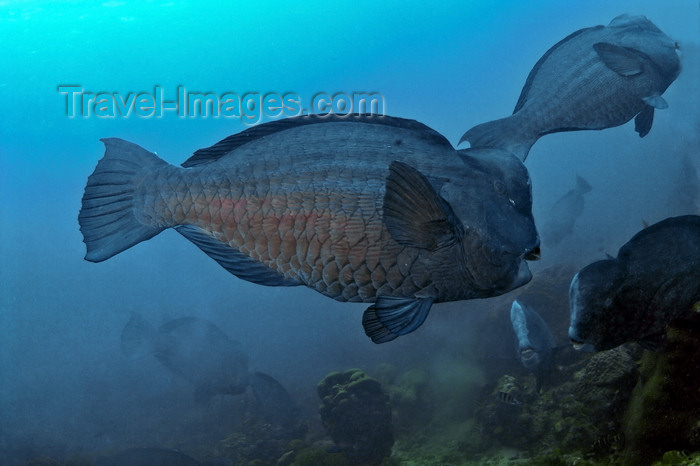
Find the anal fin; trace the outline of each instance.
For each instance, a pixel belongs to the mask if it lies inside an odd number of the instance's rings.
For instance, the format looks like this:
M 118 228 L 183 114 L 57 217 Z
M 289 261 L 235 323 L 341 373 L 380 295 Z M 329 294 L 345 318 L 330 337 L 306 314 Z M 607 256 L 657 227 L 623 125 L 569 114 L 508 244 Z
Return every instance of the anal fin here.
M 635 131 L 638 132 L 639 136 L 643 137 L 647 135 L 652 127 L 654 114 L 654 106 L 646 105 L 642 111 L 635 116 Z
M 288 278 L 226 244 L 214 238 L 199 228 L 191 225 L 180 225 L 174 229 L 194 244 L 210 257 L 216 261 L 225 269 L 239 278 L 254 283 L 267 286 L 297 286 L 303 284 L 297 280 Z

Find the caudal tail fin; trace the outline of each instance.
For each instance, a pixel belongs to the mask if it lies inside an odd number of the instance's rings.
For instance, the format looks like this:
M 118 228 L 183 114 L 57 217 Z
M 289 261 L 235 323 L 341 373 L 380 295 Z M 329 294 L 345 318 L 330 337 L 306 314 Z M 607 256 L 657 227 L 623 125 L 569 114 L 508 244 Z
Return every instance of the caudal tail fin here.
M 130 359 L 136 359 L 153 353 L 157 350 L 158 340 L 158 333 L 156 329 L 138 313 L 132 312 L 130 320 L 125 326 L 122 332 L 120 344 L 123 355 Z
M 587 193 L 591 191 L 592 189 L 591 185 L 582 177 L 579 175 L 577 175 L 577 188 L 583 193 Z
M 135 190 L 138 182 L 153 169 L 169 165 L 154 154 L 135 144 L 116 138 L 101 139 L 105 146 L 105 154 L 88 180 L 82 200 L 82 206 L 78 218 L 81 231 L 87 248 L 86 261 L 99 262 L 107 259 L 142 241 L 149 239 L 163 230 L 164 228 L 141 223 L 134 214 Z
M 537 136 L 531 137 L 522 134 L 522 130 L 515 116 L 508 117 L 480 124 L 468 130 L 462 137 L 459 142 L 460 144 L 465 141 L 469 141 L 471 148 L 484 147 L 493 147 L 503 149 L 511 153 L 523 161 L 527 158 L 530 149 L 537 139 Z

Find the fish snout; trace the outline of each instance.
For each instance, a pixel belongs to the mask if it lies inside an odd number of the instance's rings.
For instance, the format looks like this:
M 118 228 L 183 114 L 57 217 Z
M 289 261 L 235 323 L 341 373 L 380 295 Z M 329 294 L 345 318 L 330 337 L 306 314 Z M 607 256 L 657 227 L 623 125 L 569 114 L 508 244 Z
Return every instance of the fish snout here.
M 517 246 L 514 244 L 484 244 L 484 250 L 485 254 L 490 257 L 497 258 L 497 263 L 504 263 L 515 260 L 526 261 L 535 261 L 540 259 L 541 254 L 539 238 L 534 243 L 534 244 L 523 247 L 523 245 Z

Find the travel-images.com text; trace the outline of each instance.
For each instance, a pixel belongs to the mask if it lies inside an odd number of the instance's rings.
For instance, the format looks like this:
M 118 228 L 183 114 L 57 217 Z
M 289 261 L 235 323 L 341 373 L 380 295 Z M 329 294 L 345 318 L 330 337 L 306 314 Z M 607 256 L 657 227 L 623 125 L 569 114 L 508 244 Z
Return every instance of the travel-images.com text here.
M 128 118 L 132 115 L 143 118 L 161 118 L 167 115 L 172 115 L 182 118 L 239 118 L 246 124 L 252 125 L 260 122 L 263 116 L 270 118 L 290 117 L 310 114 L 361 115 L 384 115 L 385 102 L 383 96 L 376 92 L 331 93 L 319 92 L 309 99 L 309 108 L 302 106 L 303 99 L 297 94 L 292 92 L 282 93 L 270 92 L 266 93 L 250 92 L 242 94 L 227 92 L 219 94 L 211 92 L 188 92 L 185 86 L 178 86 L 175 97 L 169 100 L 161 86 L 154 86 L 153 92 L 130 92 L 123 95 L 117 92 L 89 92 L 79 85 L 59 85 L 57 91 L 65 97 L 65 112 L 68 117 Z

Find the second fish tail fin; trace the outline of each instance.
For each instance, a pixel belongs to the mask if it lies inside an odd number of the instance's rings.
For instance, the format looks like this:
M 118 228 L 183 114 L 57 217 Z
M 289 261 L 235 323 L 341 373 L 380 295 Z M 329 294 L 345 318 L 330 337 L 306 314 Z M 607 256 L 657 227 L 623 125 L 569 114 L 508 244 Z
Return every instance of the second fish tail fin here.
M 82 200 L 82 206 L 78 218 L 81 231 L 87 248 L 86 261 L 99 262 L 107 259 L 142 241 L 149 239 L 162 231 L 163 227 L 145 224 L 139 221 L 135 214 L 134 203 L 137 197 L 135 192 L 138 182 L 152 170 L 169 165 L 155 154 L 148 151 L 137 145 L 118 138 L 109 138 L 100 140 L 105 144 L 105 154 L 89 177 Z
M 484 147 L 491 147 L 503 149 L 511 153 L 523 161 L 527 158 L 530 149 L 539 137 L 528 137 L 523 135 L 515 115 L 509 117 L 495 120 L 480 124 L 468 130 L 462 137 L 459 142 L 469 141 L 471 148 Z

